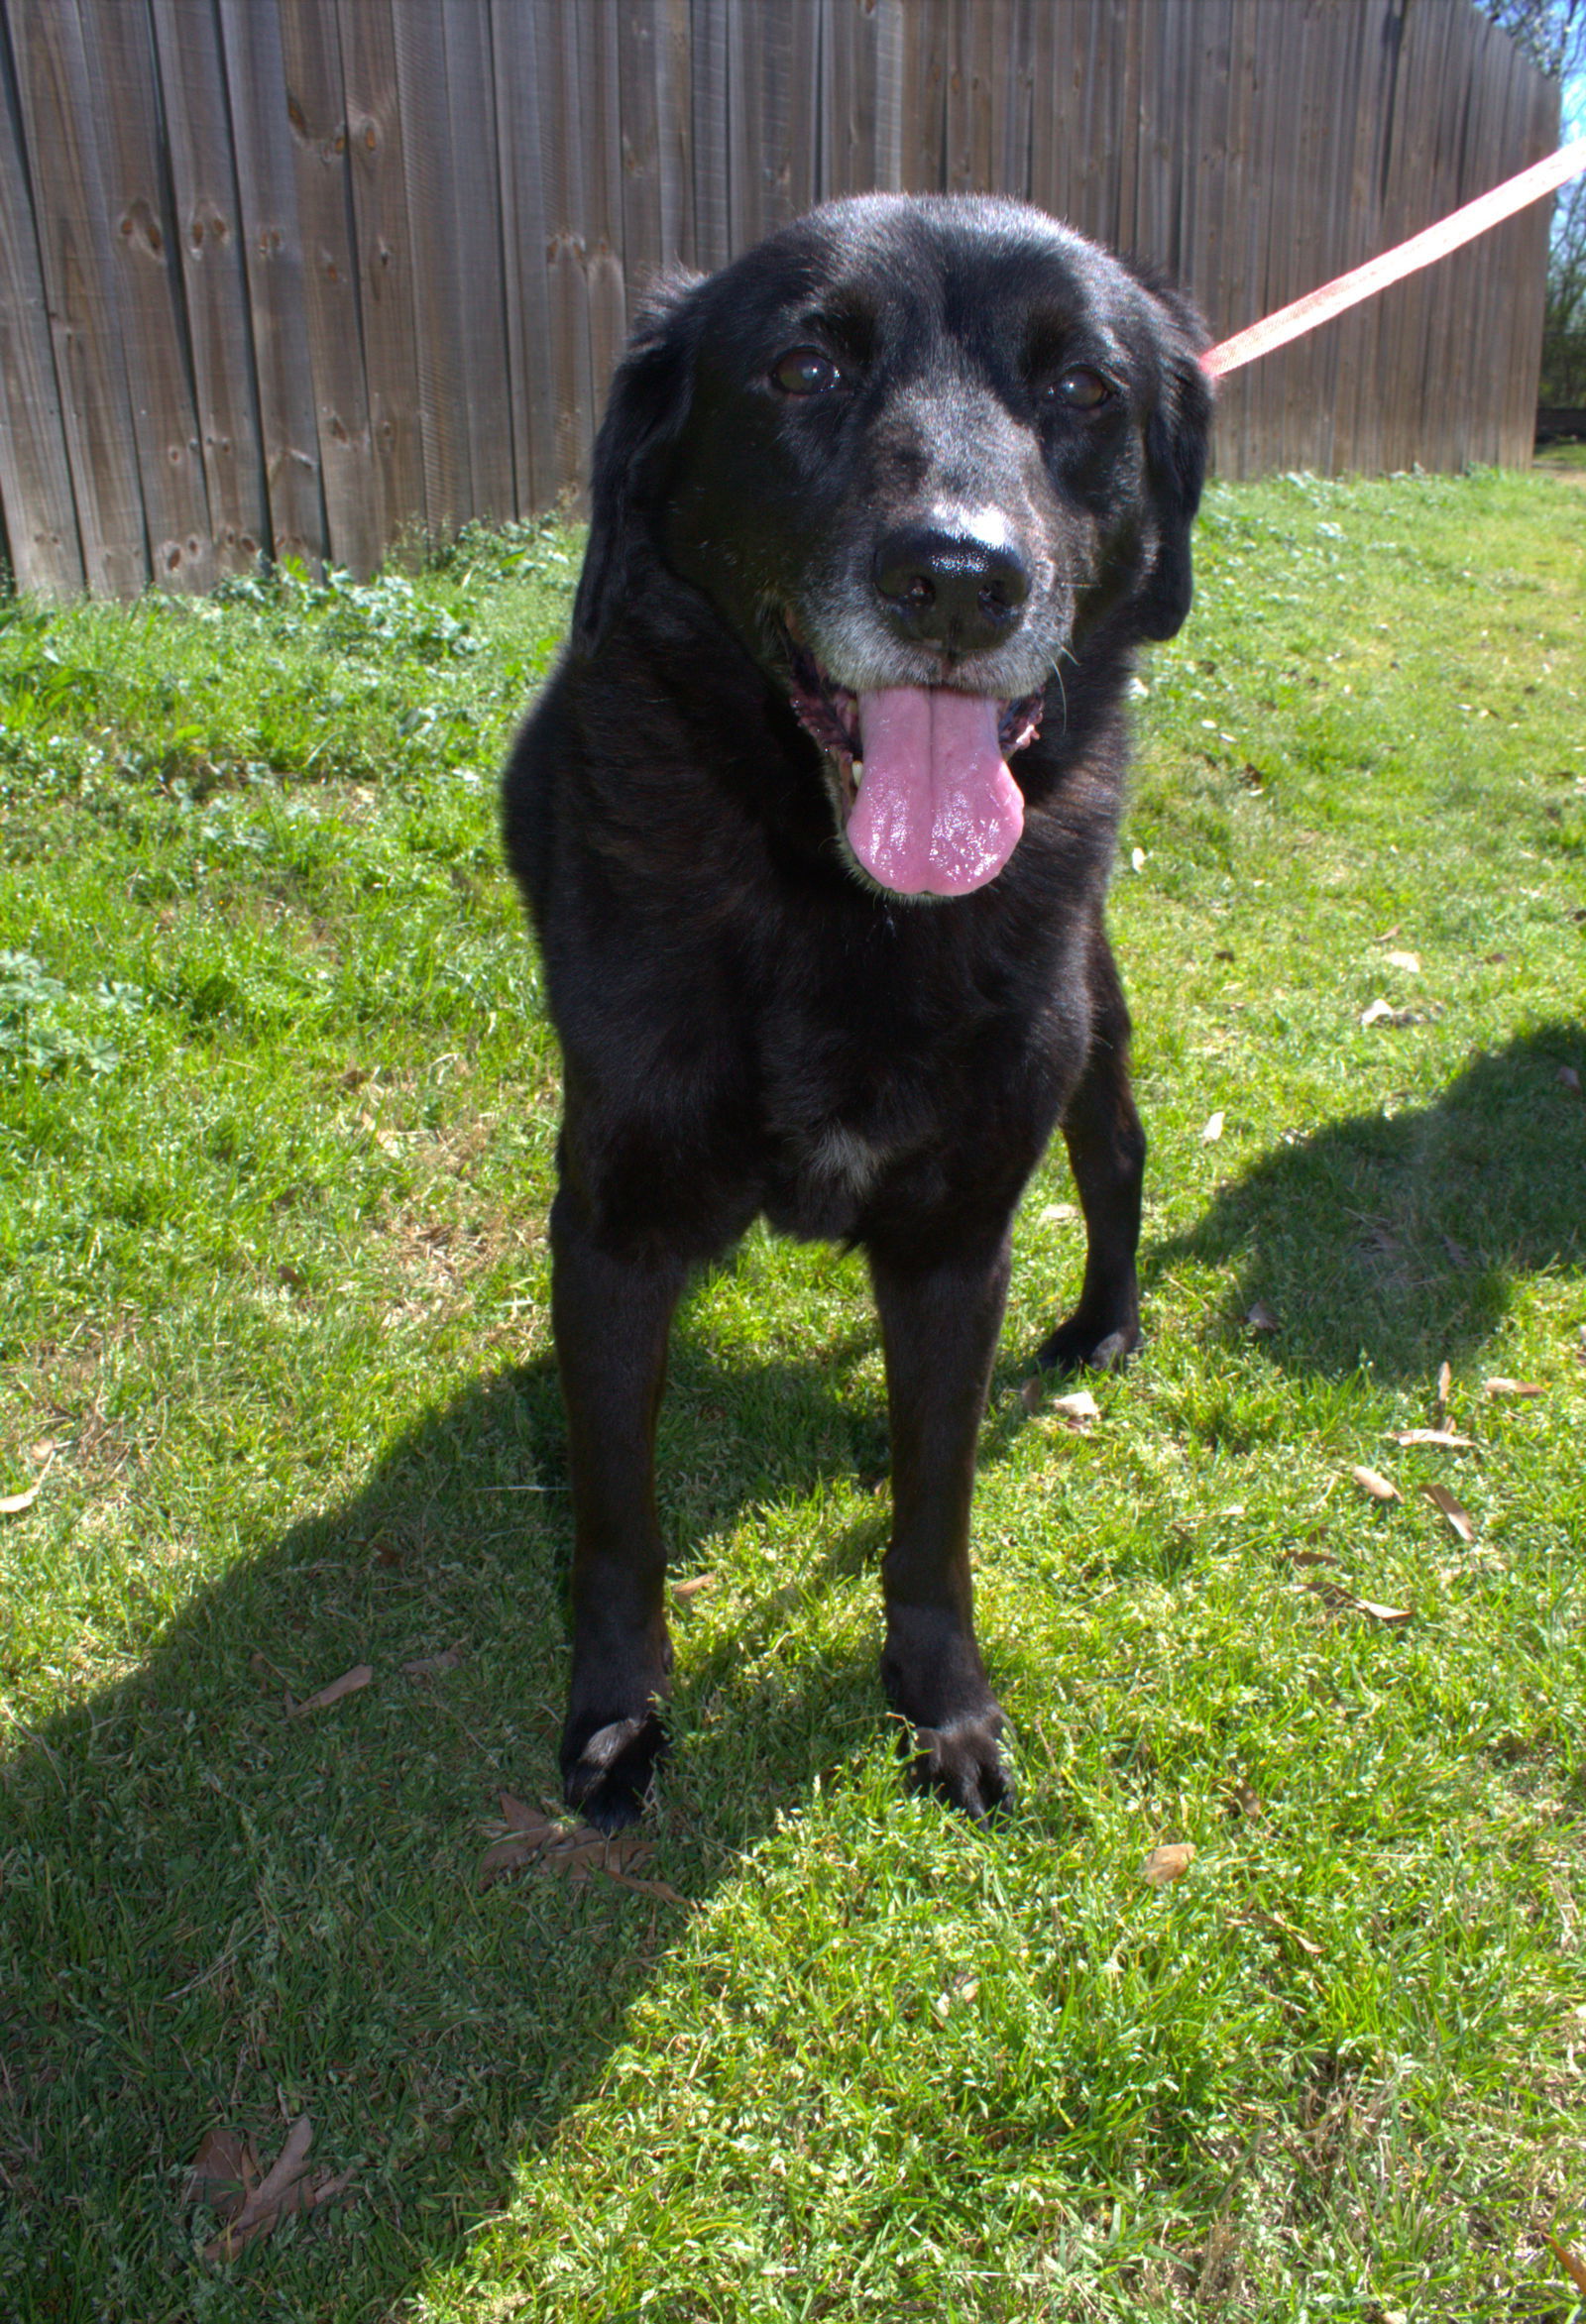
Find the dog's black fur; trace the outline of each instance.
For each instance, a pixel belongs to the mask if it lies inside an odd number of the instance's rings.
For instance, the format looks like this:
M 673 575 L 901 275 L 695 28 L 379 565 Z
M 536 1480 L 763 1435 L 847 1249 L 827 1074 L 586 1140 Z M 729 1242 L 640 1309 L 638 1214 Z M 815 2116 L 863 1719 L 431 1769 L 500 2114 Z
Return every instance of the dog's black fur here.
M 514 747 L 505 782 L 507 847 L 537 929 L 566 1070 L 559 1188 L 552 1212 L 554 1329 L 568 1416 L 575 1529 L 571 1699 L 561 1751 L 568 1800 L 609 1829 L 636 1815 L 660 1748 L 670 1661 L 652 1460 L 670 1318 L 690 1271 L 725 1251 L 758 1213 L 788 1232 L 863 1246 L 880 1314 L 892 1433 L 893 1531 L 884 1564 L 886 1692 L 917 1736 L 917 1777 L 976 1816 L 1006 1796 L 1000 1717 L 973 1635 L 968 1538 L 974 1449 L 1008 1282 L 1011 1216 L 1055 1125 L 1065 1132 L 1089 1245 L 1078 1306 L 1038 1352 L 1043 1367 L 1119 1364 L 1140 1339 L 1135 1265 L 1145 1145 L 1127 1074 L 1128 1020 L 1102 918 L 1128 753 L 1123 702 L 1139 642 L 1175 633 L 1190 604 L 1190 528 L 1201 489 L 1209 414 L 1198 320 L 1183 301 L 1034 210 L 992 199 L 872 196 L 835 204 L 778 233 L 712 278 L 666 284 L 643 314 L 616 380 L 596 452 L 591 535 L 567 653 Z M 973 815 L 969 872 L 934 837 L 925 896 L 892 892 L 922 856 L 848 835 L 860 727 L 882 689 L 935 717 L 989 719 L 1023 797 L 1023 832 L 1000 870 Z

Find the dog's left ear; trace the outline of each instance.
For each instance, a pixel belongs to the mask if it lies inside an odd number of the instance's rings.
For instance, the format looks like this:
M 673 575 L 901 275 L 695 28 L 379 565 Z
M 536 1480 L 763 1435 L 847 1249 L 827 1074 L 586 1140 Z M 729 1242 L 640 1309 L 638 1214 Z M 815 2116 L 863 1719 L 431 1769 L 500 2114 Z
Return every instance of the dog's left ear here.
M 1192 591 L 1190 532 L 1204 483 L 1213 402 L 1210 382 L 1199 361 L 1210 337 L 1193 306 L 1176 292 L 1148 284 L 1160 315 L 1162 390 L 1146 431 L 1148 484 L 1156 540 L 1153 557 L 1133 604 L 1140 637 L 1160 641 L 1176 634 L 1189 614 Z
M 636 562 L 647 542 L 647 517 L 654 504 L 666 453 L 684 425 L 692 389 L 693 355 L 687 301 L 699 277 L 679 272 L 661 278 L 639 309 L 624 357 L 617 370 L 595 446 L 591 487 L 591 521 L 585 559 L 575 600 L 572 628 L 575 648 L 587 652 L 597 644 L 617 607 L 628 596 Z

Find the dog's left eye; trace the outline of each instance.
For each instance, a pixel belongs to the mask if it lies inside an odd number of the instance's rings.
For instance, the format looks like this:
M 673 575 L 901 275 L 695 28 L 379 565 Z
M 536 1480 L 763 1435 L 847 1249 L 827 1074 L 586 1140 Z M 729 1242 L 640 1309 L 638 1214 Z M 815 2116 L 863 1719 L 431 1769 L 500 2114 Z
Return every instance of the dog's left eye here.
M 1060 404 L 1078 411 L 1094 411 L 1110 400 L 1114 391 L 1109 382 L 1098 372 L 1087 366 L 1073 366 L 1047 383 L 1041 390 L 1042 399 L 1050 404 Z
M 836 364 L 819 349 L 800 346 L 783 355 L 772 368 L 771 377 L 777 387 L 789 395 L 808 396 L 823 393 L 841 385 L 842 376 Z

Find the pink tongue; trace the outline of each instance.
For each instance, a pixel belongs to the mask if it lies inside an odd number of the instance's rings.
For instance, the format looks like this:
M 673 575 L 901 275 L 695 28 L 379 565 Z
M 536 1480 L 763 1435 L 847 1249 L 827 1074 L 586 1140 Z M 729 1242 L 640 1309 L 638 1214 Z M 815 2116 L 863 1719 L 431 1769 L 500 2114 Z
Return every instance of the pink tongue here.
M 1021 835 L 1024 802 L 998 748 L 999 701 L 943 688 L 902 688 L 859 695 L 858 712 L 863 771 L 858 797 L 846 830 L 856 857 L 880 884 L 903 894 L 964 895 L 991 880 L 1006 863 Z

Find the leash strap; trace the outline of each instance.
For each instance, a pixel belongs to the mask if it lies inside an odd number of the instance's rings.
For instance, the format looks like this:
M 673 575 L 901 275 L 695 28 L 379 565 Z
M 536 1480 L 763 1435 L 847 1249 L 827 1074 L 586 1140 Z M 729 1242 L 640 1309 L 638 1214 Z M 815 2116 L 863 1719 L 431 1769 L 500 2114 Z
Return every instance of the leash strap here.
M 1217 345 L 1201 358 L 1202 367 L 1213 379 L 1258 359 L 1486 232 L 1586 170 L 1586 138 L 1578 139 L 1386 253 L 1319 287 Z

